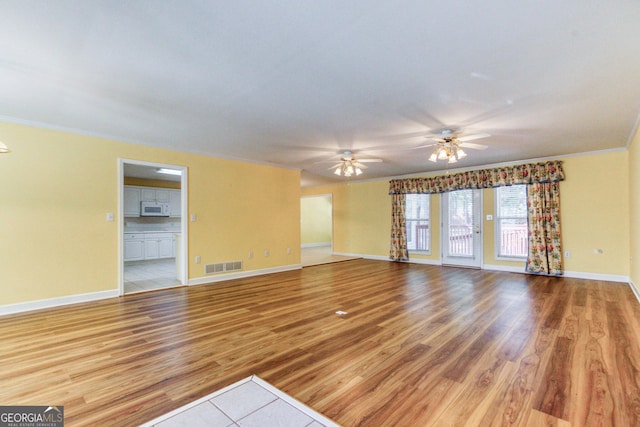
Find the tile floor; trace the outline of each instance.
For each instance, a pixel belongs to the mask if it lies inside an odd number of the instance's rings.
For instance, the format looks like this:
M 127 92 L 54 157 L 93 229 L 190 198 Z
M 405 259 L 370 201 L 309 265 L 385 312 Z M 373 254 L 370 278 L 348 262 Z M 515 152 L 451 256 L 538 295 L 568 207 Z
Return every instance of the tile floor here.
M 132 293 L 181 286 L 180 282 L 176 277 L 176 269 L 175 258 L 170 258 L 166 259 L 138 261 L 125 262 L 124 271 L 124 289 L 125 293 Z
M 141 427 L 195 427 L 199 426 L 216 427 L 229 427 L 233 426 L 248 427 L 269 427 L 273 426 L 292 427 L 333 427 L 338 425 L 330 420 L 289 396 L 256 376 L 252 376 L 202 398 L 145 424 Z

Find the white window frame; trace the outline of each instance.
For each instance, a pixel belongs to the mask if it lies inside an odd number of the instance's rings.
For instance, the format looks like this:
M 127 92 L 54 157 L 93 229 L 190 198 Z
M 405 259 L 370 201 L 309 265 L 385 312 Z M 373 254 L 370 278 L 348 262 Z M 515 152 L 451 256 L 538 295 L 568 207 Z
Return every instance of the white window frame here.
M 409 254 L 410 253 L 428 255 L 430 255 L 432 246 L 431 242 L 432 236 L 431 207 L 430 194 L 405 194 L 405 207 L 407 204 L 407 196 L 421 196 L 426 198 L 427 202 L 427 217 L 415 218 L 409 218 L 408 214 L 408 210 L 405 210 L 405 228 L 407 235 L 407 246 L 409 246 L 409 225 L 410 221 L 423 221 L 427 222 L 428 226 L 427 233 L 427 250 L 408 249 Z
M 498 194 L 500 188 L 509 188 L 507 187 L 496 187 L 494 190 L 494 235 L 495 257 L 497 260 L 514 261 L 526 261 L 528 255 L 520 256 L 501 255 L 501 250 L 501 219 L 522 219 L 523 217 L 517 216 L 519 217 L 514 216 L 500 217 L 499 214 L 500 211 L 499 206 L 500 198 Z M 527 220 L 526 214 L 523 219 Z M 526 194 L 525 196 L 525 204 L 526 202 Z

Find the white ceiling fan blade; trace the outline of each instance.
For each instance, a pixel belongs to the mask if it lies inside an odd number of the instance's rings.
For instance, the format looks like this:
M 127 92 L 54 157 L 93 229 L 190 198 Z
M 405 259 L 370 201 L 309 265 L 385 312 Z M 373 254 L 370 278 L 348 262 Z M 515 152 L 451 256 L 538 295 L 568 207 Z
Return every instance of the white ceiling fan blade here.
M 328 170 L 335 169 L 342 166 L 342 163 L 339 163 L 335 165 L 328 168 Z
M 458 141 L 463 142 L 479 139 L 484 138 L 491 136 L 490 134 L 484 133 L 480 133 L 482 134 L 477 134 L 469 135 L 457 138 Z
M 459 144 L 460 147 L 475 149 L 480 150 L 484 150 L 488 148 L 486 145 L 477 144 L 473 143 L 468 143 L 464 142 Z
M 358 159 L 357 161 L 361 163 L 376 163 L 383 162 L 383 160 L 381 159 Z
M 367 169 L 367 166 L 363 165 L 362 163 L 354 162 L 353 165 L 354 167 L 362 169 Z
M 420 145 L 422 146 L 412 147 L 410 148 L 411 150 L 418 149 L 426 148 L 438 145 L 438 143 L 432 143 L 434 144 Z

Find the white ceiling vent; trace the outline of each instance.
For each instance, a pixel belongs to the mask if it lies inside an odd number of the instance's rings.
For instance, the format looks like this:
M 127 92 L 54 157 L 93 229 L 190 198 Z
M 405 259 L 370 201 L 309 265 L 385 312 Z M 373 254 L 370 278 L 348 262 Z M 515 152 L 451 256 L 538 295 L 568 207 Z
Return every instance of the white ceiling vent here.
M 238 271 L 243 269 L 243 265 L 242 261 L 231 261 L 229 262 L 225 262 L 209 264 L 205 264 L 205 274 L 214 274 L 227 272 L 234 271 Z

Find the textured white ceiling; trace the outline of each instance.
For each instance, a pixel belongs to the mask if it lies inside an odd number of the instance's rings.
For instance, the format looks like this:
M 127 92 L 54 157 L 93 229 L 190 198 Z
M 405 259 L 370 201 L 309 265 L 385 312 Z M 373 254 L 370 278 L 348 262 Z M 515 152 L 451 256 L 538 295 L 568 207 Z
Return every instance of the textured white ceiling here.
M 0 1 L 0 118 L 204 154 L 302 168 L 304 185 L 338 179 L 322 160 L 335 159 L 347 148 L 360 158 L 379 157 L 385 162 L 370 164 L 362 179 L 447 169 L 446 164 L 427 162 L 430 149 L 410 149 L 428 143 L 425 137 L 449 126 L 468 133 L 489 132 L 491 137 L 478 141 L 490 147 L 484 151 L 471 150 L 456 166 L 462 167 L 626 147 L 640 110 L 640 1 L 535 0 L 441 1 L 407 0 L 381 1 L 284 0 L 242 1 L 153 0 L 141 1 L 99 0 Z

